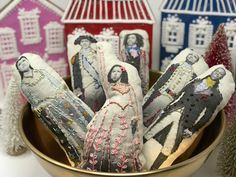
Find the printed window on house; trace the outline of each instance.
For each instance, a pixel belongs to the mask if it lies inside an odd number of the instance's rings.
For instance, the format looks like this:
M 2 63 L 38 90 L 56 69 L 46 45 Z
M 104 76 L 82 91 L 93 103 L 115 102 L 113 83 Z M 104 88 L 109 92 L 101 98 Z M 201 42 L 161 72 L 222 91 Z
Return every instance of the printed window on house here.
M 20 21 L 21 31 L 22 39 L 21 37 L 21 42 L 26 45 L 28 44 L 32 44 L 39 43 L 41 40 L 39 24 L 39 15 L 40 11 L 37 8 L 30 11 L 25 11 L 24 9 L 20 9 L 19 11 L 18 18 Z
M 9 28 L 0 28 L 0 57 L 2 60 L 6 60 L 16 58 L 18 57 L 19 53 L 17 49 L 16 39 L 15 35 L 15 31 L 13 29 Z
M 162 22 L 163 26 L 161 34 L 161 42 L 167 53 L 178 53 L 179 49 L 180 49 L 183 47 L 185 35 L 184 37 L 185 25 L 178 17 L 175 16 L 173 16 L 168 19 L 167 20 Z
M 182 45 L 183 43 L 184 26 L 184 24 L 180 22 L 173 23 L 169 22 L 162 23 L 164 24 L 164 25 L 162 33 L 163 35 L 163 40 L 162 42 L 168 45 L 174 45 L 174 46 L 178 45 Z
M 196 50 L 200 50 L 197 52 L 204 52 L 206 48 L 209 44 L 212 38 L 213 30 L 213 26 L 210 24 L 190 24 L 189 33 L 189 37 L 188 41 L 189 47 L 194 49 Z
M 225 25 L 224 28 L 225 26 L 226 37 L 227 35 L 227 41 L 228 47 L 231 51 L 232 49 L 235 50 L 236 46 L 236 19 L 232 20 L 228 19 L 228 21 Z
M 196 43 L 194 43 L 198 46 L 204 46 L 205 44 L 205 39 L 206 35 L 202 33 L 198 33 L 200 34 L 196 34 Z
M 229 48 L 233 48 L 234 46 L 234 36 L 229 36 L 228 39 L 228 46 Z
M 232 48 L 236 47 L 236 33 L 230 33 L 227 37 L 227 41 L 229 49 L 234 49 Z
M 50 22 L 44 27 L 46 34 L 46 50 L 49 54 L 60 53 L 64 52 L 65 48 L 64 47 L 64 29 L 63 25 L 62 25 L 57 22 Z
M 176 43 L 177 41 L 177 31 L 175 30 L 171 30 L 173 31 L 169 31 L 168 36 L 168 41 L 171 43 Z

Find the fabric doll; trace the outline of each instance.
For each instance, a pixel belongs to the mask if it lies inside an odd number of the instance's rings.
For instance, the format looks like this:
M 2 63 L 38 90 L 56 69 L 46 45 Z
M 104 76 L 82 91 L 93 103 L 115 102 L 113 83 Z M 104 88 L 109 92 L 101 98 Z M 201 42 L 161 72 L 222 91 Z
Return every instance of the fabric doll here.
M 97 65 L 96 50 L 93 48 L 97 41 L 93 37 L 89 35 L 81 35 L 75 34 L 70 36 L 68 39 L 68 52 L 70 68 L 71 73 L 71 77 L 73 92 L 85 102 L 93 111 L 97 111 L 101 108 L 105 101 L 105 97 L 104 93 L 99 77 L 97 69 Z
M 141 153 L 143 136 L 142 131 L 142 108 L 141 106 L 143 97 L 142 95 L 141 82 L 136 69 L 131 65 L 117 59 L 111 45 L 106 42 L 98 42 L 97 47 L 100 79 L 102 78 L 101 82 L 104 88 L 107 100 L 99 112 L 97 112 L 88 126 L 88 130 L 84 147 L 84 158 L 81 166 L 82 168 L 94 171 L 115 172 L 133 172 L 142 170 L 143 157 Z
M 37 55 L 28 53 L 24 53 L 26 54 L 21 55 L 16 62 L 14 74 L 16 79 L 23 94 L 31 105 L 32 110 L 33 110 L 42 122 L 51 132 L 56 140 L 64 150 L 72 166 L 76 166 L 81 160 L 81 155 L 83 147 L 84 141 L 85 136 L 87 131 L 86 127 L 94 115 L 93 111 L 84 103 L 77 97 L 71 92 L 61 77 Z
M 166 70 L 160 77 L 144 97 L 143 106 L 143 121 L 145 127 L 148 127 L 153 123 L 160 113 L 162 109 L 166 107 L 175 97 L 189 81 L 206 71 L 208 67 L 203 58 L 194 51 L 187 48 L 178 54 L 172 61 L 169 66 Z
M 232 74 L 222 65 L 216 65 L 203 74 L 193 80 L 188 84 L 182 90 L 168 106 L 163 111 L 158 117 L 156 121 L 150 126 L 144 134 L 144 146 L 143 151 L 147 161 L 146 166 L 147 169 L 155 169 L 170 166 L 176 158 L 186 151 L 191 145 L 202 130 L 211 123 L 217 114 L 227 103 L 233 93 L 234 93 L 235 85 Z
M 141 84 L 143 91 L 144 96 L 147 92 L 149 88 L 149 41 L 147 32 L 143 30 L 123 30 L 120 34 L 121 53 L 121 57 L 122 61 L 126 62 L 134 66 L 137 70 L 141 79 Z

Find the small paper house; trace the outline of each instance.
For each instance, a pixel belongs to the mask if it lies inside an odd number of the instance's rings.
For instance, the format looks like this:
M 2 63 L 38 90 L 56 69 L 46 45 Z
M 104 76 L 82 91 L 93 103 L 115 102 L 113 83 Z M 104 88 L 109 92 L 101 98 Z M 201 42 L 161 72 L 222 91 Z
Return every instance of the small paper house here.
M 48 62 L 55 66 L 62 76 L 66 76 L 67 74 L 66 54 L 64 38 L 64 25 L 60 21 L 64 10 L 59 7 L 56 3 L 56 1 L 50 0 L 5 0 L 3 5 L 0 8 L 0 96 L 4 95 L 8 84 L 9 79 L 11 75 L 11 66 L 15 60 L 21 53 L 30 52 L 38 54 L 48 60 Z M 63 59 L 66 62 L 62 62 Z
M 225 28 L 228 38 L 228 46 L 231 51 L 236 50 L 236 0 L 194 0 L 164 0 L 161 7 L 161 39 L 160 54 L 161 64 L 165 63 L 172 58 L 171 55 L 176 55 L 182 49 L 188 47 L 193 49 L 197 51 L 203 55 L 210 42 L 214 33 L 220 24 L 223 23 L 225 24 Z
M 65 35 L 69 35 L 76 29 L 83 29 L 89 33 L 95 36 L 98 41 L 108 41 L 112 43 L 117 54 L 119 52 L 119 33 L 123 30 L 143 29 L 148 33 L 149 37 L 150 45 L 150 49 L 152 49 L 152 43 L 153 27 L 154 19 L 147 0 L 84 0 L 70 0 L 63 16 L 62 21 L 65 25 Z M 151 67 L 151 61 L 150 64 Z

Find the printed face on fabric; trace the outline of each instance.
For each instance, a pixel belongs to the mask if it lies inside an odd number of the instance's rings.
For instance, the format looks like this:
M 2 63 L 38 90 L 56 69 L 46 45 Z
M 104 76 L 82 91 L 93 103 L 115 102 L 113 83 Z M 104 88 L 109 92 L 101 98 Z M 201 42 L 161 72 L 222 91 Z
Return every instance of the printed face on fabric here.
M 128 34 L 127 44 L 128 46 L 132 46 L 132 45 L 136 44 L 137 40 L 136 35 L 134 34 L 130 34 L 129 36 Z
M 109 72 L 107 78 L 108 76 L 108 82 L 111 83 L 117 83 L 119 82 L 124 84 L 128 84 L 128 75 L 126 70 L 125 67 L 124 67 L 120 65 L 116 64 L 117 65 L 113 65 Z
M 211 74 L 211 79 L 214 80 L 219 80 L 224 77 L 224 76 L 226 73 L 226 71 L 222 68 L 218 68 L 214 70 Z
M 89 48 L 91 44 L 91 42 L 87 39 L 82 39 L 80 42 L 81 47 L 85 49 L 85 48 Z
M 144 46 L 144 41 L 142 40 L 144 40 L 143 36 L 137 33 L 130 33 L 125 35 L 124 44 L 126 47 L 131 47 L 135 45 L 136 45 L 138 46 L 135 46 L 139 48 Z
M 111 71 L 111 78 L 114 82 L 118 82 L 116 81 L 120 80 L 122 72 L 121 67 L 117 66 L 115 66 Z
M 187 56 L 186 61 L 186 62 L 192 65 L 197 62 L 198 62 L 199 58 L 199 56 L 193 53 L 191 53 Z
M 29 70 L 30 66 L 30 64 L 28 60 L 25 56 L 23 56 L 19 58 L 16 63 L 16 69 L 17 67 L 18 71 L 23 72 L 25 72 Z

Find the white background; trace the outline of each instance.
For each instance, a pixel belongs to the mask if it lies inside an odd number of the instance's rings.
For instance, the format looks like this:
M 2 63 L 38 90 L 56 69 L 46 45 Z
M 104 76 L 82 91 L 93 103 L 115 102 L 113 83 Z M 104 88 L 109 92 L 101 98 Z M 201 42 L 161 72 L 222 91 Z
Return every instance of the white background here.
M 28 152 L 22 155 L 15 157 L 9 156 L 5 154 L 2 152 L 0 152 L 0 177 L 50 177 L 38 163 L 34 157 L 30 152 Z M 156 24 L 154 25 L 153 38 L 153 65 L 153 69 L 157 69 L 159 65 L 159 60 L 158 62 L 159 54 L 159 41 L 158 29 L 159 25 L 159 12 L 158 10 L 159 6 L 163 0 L 149 0 L 150 4 L 151 7 L 156 19 Z M 193 177 L 216 177 L 216 167 L 215 162 L 216 164 L 217 151 L 215 151 L 210 157 L 207 162 L 203 166 Z M 65 7 L 65 1 L 69 1 L 67 0 L 56 0 L 59 6 L 63 8 Z M 9 0 L 0 0 L 0 7 L 4 5 Z

